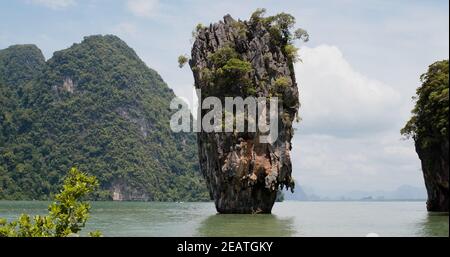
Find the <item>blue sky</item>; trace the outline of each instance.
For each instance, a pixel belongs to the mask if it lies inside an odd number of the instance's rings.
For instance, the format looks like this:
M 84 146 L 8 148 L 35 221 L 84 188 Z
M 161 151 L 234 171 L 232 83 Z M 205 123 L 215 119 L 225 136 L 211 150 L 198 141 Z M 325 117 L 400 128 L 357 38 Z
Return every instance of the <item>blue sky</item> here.
M 359 1 L 353 0 L 327 1 L 215 1 L 109 0 L 23 0 L 11 1 L 1 0 L 0 5 L 0 49 L 16 44 L 33 43 L 42 49 L 47 59 L 53 52 L 65 48 L 91 34 L 116 34 L 129 44 L 150 67 L 158 71 L 171 88 L 180 96 L 190 97 L 193 79 L 189 69 L 178 69 L 176 60 L 178 55 L 190 52 L 192 28 L 198 23 L 208 24 L 220 20 L 227 12 L 236 18 L 247 19 L 256 8 L 263 7 L 271 14 L 283 11 L 293 14 L 296 18 L 298 26 L 307 30 L 312 38 L 307 44 L 298 44 L 303 62 L 295 65 L 296 73 L 299 83 L 302 105 L 301 114 L 303 121 L 296 125 L 297 133 L 293 141 L 294 174 L 298 183 L 314 188 L 317 193 L 333 195 L 352 190 L 391 190 L 403 184 L 423 187 L 423 180 L 418 159 L 411 141 L 402 140 L 398 132 L 408 117 L 413 104 L 411 97 L 419 83 L 418 78 L 428 65 L 437 60 L 448 59 L 449 37 L 449 24 L 448 1 L 387 1 L 377 0 Z

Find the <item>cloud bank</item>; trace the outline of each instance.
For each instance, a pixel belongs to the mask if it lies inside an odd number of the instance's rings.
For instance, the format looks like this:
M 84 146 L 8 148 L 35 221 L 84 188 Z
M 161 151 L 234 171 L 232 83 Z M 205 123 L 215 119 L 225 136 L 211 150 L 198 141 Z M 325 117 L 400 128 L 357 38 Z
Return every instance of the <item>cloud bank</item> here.
M 421 176 L 412 176 L 412 173 L 420 174 L 420 165 L 411 142 L 402 140 L 399 131 L 402 121 L 399 119 L 404 102 L 400 94 L 392 87 L 382 82 L 368 77 L 360 73 L 348 63 L 337 46 L 322 45 L 312 48 L 305 47 L 301 49 L 301 57 L 303 61 L 295 65 L 295 70 L 299 86 L 302 106 L 300 110 L 301 122 L 296 125 L 297 132 L 294 138 L 292 155 L 294 172 L 298 184 L 311 186 L 324 195 L 335 195 L 343 193 L 352 185 L 351 189 L 381 189 L 392 189 L 402 184 L 422 185 Z
M 342 53 L 336 46 L 320 45 L 313 48 L 306 47 L 301 49 L 301 57 L 303 61 L 296 64 L 295 69 L 299 83 L 301 103 L 302 103 L 301 114 L 303 121 L 301 128 L 302 134 L 314 134 L 351 135 L 377 132 L 388 128 L 396 119 L 398 115 L 396 111 L 400 102 L 400 94 L 393 88 L 379 81 L 367 77 L 357 71 L 347 62 Z

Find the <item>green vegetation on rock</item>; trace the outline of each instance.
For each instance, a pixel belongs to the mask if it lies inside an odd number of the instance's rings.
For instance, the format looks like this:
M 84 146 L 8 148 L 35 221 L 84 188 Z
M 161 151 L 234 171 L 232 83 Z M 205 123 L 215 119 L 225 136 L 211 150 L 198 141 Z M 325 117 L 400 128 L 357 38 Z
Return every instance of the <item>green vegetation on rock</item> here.
M 275 80 L 274 85 L 277 87 L 275 88 L 279 88 L 288 87 L 291 83 L 291 81 L 289 77 L 283 76 L 284 77 L 280 77 Z
M 296 62 L 300 60 L 299 56 L 298 55 L 298 48 L 296 47 L 292 44 L 288 44 L 283 48 L 284 52 L 290 61 L 295 63 Z
M 295 23 L 295 17 L 290 14 L 282 12 L 272 16 L 264 17 L 267 10 L 263 8 L 261 9 L 257 9 L 252 15 L 250 21 L 253 24 L 261 24 L 268 29 L 271 35 L 273 40 L 277 41 L 277 45 L 284 46 L 290 44 L 292 44 L 294 40 L 301 40 L 304 42 L 309 42 L 309 35 L 307 31 L 301 28 L 297 28 L 296 30 L 292 31 L 294 27 Z
M 231 59 L 235 58 L 239 58 L 239 56 L 235 49 L 232 46 L 228 45 L 220 48 L 215 52 L 213 53 L 208 56 L 208 60 L 212 62 L 213 63 L 215 67 L 219 68 L 224 66 Z
M 252 79 L 256 73 L 253 67 L 260 65 L 242 55 L 251 46 L 242 43 L 255 36 L 248 31 L 258 30 L 260 36 L 267 32 L 266 37 L 270 38 L 270 42 L 266 42 L 269 47 L 278 49 L 287 59 L 290 72 L 293 73 L 293 63 L 301 60 L 298 54 L 298 49 L 294 44 L 295 40 L 309 41 L 309 35 L 306 30 L 299 28 L 294 31 L 295 19 L 292 15 L 283 12 L 272 16 L 265 16 L 267 10 L 263 9 L 257 9 L 251 16 L 249 21 L 245 21 L 230 19 L 227 20 L 232 31 L 234 39 L 227 42 L 224 46 L 219 44 L 218 48 L 208 54 L 206 67 L 191 66 L 192 71 L 199 74 L 203 82 L 209 85 L 202 88 L 204 95 L 210 95 L 210 91 L 214 91 L 216 95 L 223 93 L 230 96 L 238 94 L 244 96 L 255 96 L 262 92 L 269 91 L 271 95 L 283 98 L 284 93 L 277 90 L 292 83 L 285 81 L 287 79 L 276 81 L 274 88 L 265 89 L 260 88 L 262 84 L 270 86 L 271 81 L 265 80 L 268 76 L 257 79 L 266 82 L 256 85 Z M 201 37 L 203 38 L 215 28 L 210 27 L 208 28 L 200 24 L 194 29 L 193 35 L 194 39 L 198 38 L 200 33 L 203 33 Z M 263 60 L 270 69 L 274 67 L 269 64 L 274 57 L 268 53 L 264 53 Z M 178 58 L 179 68 L 183 67 L 185 63 L 190 60 L 184 56 Z M 286 101 L 286 104 L 292 104 L 292 102 Z M 224 39 L 216 38 L 219 42 Z M 279 72 L 272 70 L 273 73 Z
M 230 73 L 230 75 L 242 75 L 247 73 L 251 71 L 252 69 L 251 63 L 250 62 L 241 60 L 237 58 L 232 58 L 227 61 L 227 62 L 222 68 L 224 71 Z
M 195 38 L 198 34 L 200 30 L 205 29 L 205 27 L 202 23 L 198 23 L 195 27 L 195 28 L 192 32 L 192 38 Z
M 421 76 L 422 86 L 417 89 L 417 96 L 412 98 L 416 100 L 416 104 L 412 112 L 412 117 L 401 131 L 402 135 L 411 136 L 424 147 L 431 144 L 440 142 L 444 139 L 448 139 L 449 123 L 448 117 L 449 113 L 449 64 L 448 60 L 444 60 L 436 62 L 429 66 L 428 72 Z
M 247 90 L 244 92 L 250 92 L 246 89 L 252 86 L 249 78 L 247 74 L 252 71 L 252 66 L 250 62 L 242 59 L 235 49 L 232 46 L 228 45 L 220 48 L 215 52 L 208 56 L 208 61 L 212 63 L 211 69 L 205 68 L 202 71 L 206 80 L 211 82 L 214 86 L 214 90 L 231 93 L 231 92 L 242 89 Z M 209 94 L 207 90 L 205 94 Z

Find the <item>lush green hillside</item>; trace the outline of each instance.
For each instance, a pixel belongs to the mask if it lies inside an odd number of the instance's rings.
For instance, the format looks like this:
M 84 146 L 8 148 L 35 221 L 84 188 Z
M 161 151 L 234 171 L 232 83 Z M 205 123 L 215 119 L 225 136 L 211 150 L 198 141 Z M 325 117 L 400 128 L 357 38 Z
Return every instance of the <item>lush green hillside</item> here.
M 55 185 L 59 184 L 65 171 L 74 165 L 97 176 L 103 190 L 96 196 L 100 199 L 110 199 L 114 196 L 119 199 L 166 200 L 208 200 L 208 194 L 198 170 L 195 134 L 172 133 L 169 126 L 170 115 L 169 102 L 175 96 L 156 72 L 145 65 L 131 48 L 116 36 L 88 36 L 82 42 L 62 51 L 55 52 L 52 58 L 45 63 L 39 50 L 32 46 L 13 47 L 0 51 L 1 76 L 0 99 L 2 106 L 0 114 L 1 127 L 0 142 L 0 199 L 47 199 L 56 189 Z M 36 72 L 25 76 L 20 75 L 26 68 Z M 14 62 L 7 62 L 8 56 L 13 56 Z M 11 93 L 18 97 L 11 98 Z
M 41 73 L 45 65 L 45 59 L 41 51 L 34 45 L 16 45 L 0 51 L 0 80 L 12 89 L 16 88 L 17 89 L 31 80 Z

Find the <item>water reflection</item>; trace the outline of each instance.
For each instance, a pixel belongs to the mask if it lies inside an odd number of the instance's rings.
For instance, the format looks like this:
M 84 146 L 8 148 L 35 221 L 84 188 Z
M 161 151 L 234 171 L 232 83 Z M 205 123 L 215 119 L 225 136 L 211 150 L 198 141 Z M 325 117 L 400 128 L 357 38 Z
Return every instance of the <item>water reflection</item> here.
M 197 231 L 197 236 L 241 236 L 246 237 L 269 236 L 291 236 L 295 234 L 294 225 L 294 221 L 292 217 L 286 218 L 280 218 L 275 215 L 269 214 L 248 215 L 244 214 L 215 214 L 202 221 Z
M 444 237 L 449 237 L 449 213 L 428 213 L 426 217 L 424 219 L 419 225 L 420 229 L 420 236 Z

